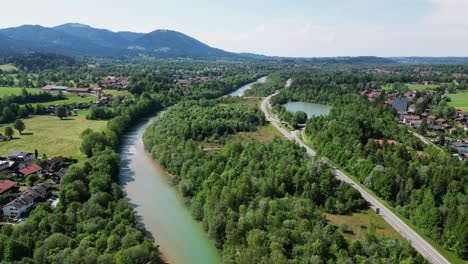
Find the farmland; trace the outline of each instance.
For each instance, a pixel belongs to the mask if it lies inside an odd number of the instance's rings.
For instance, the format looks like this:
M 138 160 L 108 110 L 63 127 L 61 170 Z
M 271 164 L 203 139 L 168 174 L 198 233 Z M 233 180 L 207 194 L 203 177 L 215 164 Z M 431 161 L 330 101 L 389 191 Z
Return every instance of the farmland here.
M 451 101 L 449 104 L 457 109 L 461 109 L 464 111 L 468 111 L 468 91 L 462 91 L 464 92 L 459 92 L 455 94 L 449 94 L 450 99 L 451 97 Z
M 89 128 L 96 130 L 101 130 L 105 128 L 107 121 L 99 121 L 87 120 L 85 117 L 88 111 L 80 111 L 78 115 L 62 120 L 54 116 L 37 116 L 23 120 L 26 126 L 26 129 L 21 136 L 15 129 L 14 139 L 10 141 L 0 142 L 0 155 L 6 155 L 16 151 L 22 151 L 33 152 L 36 148 L 41 155 L 45 152 L 49 157 L 59 155 L 81 159 L 85 157 L 79 150 L 81 141 L 80 134 L 84 129 Z M 0 132 L 3 133 L 4 128 L 2 127 Z
M 20 95 L 22 91 L 23 88 L 11 87 L 0 87 L 0 97 L 12 95 Z M 41 92 L 41 90 L 37 88 L 24 88 L 30 93 L 37 93 Z

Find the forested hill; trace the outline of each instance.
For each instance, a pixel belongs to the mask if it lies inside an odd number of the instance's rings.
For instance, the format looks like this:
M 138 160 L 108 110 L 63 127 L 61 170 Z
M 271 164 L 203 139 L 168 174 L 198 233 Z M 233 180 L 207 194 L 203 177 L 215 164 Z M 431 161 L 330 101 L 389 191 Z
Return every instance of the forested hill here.
M 24 25 L 19 27 L 0 29 L 0 54 L 27 53 L 35 52 L 60 54 L 68 56 L 91 57 L 140 57 L 204 59 L 208 60 L 219 59 L 254 60 L 269 60 L 299 63 L 328 64 L 389 64 L 396 62 L 391 59 L 367 56 L 357 57 L 303 58 L 291 58 L 267 56 L 249 53 L 234 53 L 211 47 L 200 41 L 177 31 L 167 30 L 155 30 L 149 33 L 121 32 L 114 32 L 109 30 L 94 28 L 87 25 L 72 23 L 49 28 L 37 25 Z
M 149 33 L 115 32 L 103 29 L 98 29 L 86 25 L 70 23 L 51 28 L 35 25 L 24 25 L 19 27 L 0 29 L 0 44 L 0 52 L 7 50 L 11 52 L 21 53 L 26 52 L 38 52 L 55 53 L 69 56 L 104 57 L 137 56 L 145 56 L 165 58 L 172 58 L 177 57 L 203 59 L 228 58 L 242 58 L 243 56 L 239 54 L 227 52 L 219 49 L 213 48 L 197 40 L 179 32 L 168 30 L 156 30 Z

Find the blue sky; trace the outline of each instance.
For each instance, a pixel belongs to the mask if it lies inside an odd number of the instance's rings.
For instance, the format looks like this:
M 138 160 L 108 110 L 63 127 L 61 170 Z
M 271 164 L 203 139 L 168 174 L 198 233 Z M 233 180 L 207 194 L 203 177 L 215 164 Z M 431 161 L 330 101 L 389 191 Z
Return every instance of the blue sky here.
M 78 22 L 115 31 L 128 31 L 147 32 L 161 28 L 181 31 L 210 45 L 230 51 L 259 53 L 269 55 L 309 57 L 370 55 L 385 56 L 468 56 L 468 18 L 468 0 L 291 0 L 287 1 L 273 0 L 200 0 L 196 1 L 180 0 L 65 0 L 16 0 L 2 3 L 2 13 L 0 21 L 0 28 L 28 24 L 38 24 L 46 26 L 53 26 L 69 22 Z

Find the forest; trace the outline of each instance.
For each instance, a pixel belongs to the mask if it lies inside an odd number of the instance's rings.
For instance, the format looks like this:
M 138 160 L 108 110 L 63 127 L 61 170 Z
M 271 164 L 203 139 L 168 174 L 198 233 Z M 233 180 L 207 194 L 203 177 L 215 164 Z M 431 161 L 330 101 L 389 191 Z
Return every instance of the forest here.
M 356 178 L 395 208 L 397 212 L 409 219 L 428 236 L 447 249 L 453 251 L 462 259 L 468 259 L 468 230 L 466 226 L 468 219 L 466 199 L 466 189 L 468 177 L 468 166 L 460 160 L 453 158 L 450 154 L 425 145 L 418 139 L 410 134 L 404 126 L 398 124 L 394 109 L 381 101 L 369 102 L 366 97 L 358 95 L 358 91 L 369 88 L 370 82 L 376 76 L 357 75 L 355 79 L 342 78 L 348 74 L 323 71 L 314 73 L 295 75 L 293 85 L 271 100 L 274 105 L 281 104 L 290 100 L 299 100 L 328 104 L 332 106 L 330 114 L 324 117 L 312 117 L 307 123 L 305 131 L 313 147 L 322 155 L 329 158 Z M 381 145 L 377 140 L 383 140 Z
M 144 136 L 145 146 L 172 175 L 173 181 L 184 196 L 194 217 L 200 221 L 221 252 L 224 263 L 301 263 L 305 260 L 314 263 L 351 263 L 373 261 L 404 263 L 425 263 L 424 259 L 414 251 L 407 242 L 368 235 L 365 240 L 348 242 L 336 227 L 328 224 L 320 212 L 346 214 L 367 207 L 359 193 L 349 186 L 335 179 L 329 166 L 319 159 L 310 158 L 301 148 L 289 141 L 278 139 L 264 143 L 227 143 L 221 151 L 204 150 L 200 144 L 214 138 L 220 141 L 222 137 L 241 131 L 248 131 L 260 127 L 264 122 L 260 111 L 256 105 L 242 105 L 237 102 L 220 99 L 216 101 L 210 100 L 187 101 L 170 108 L 161 118 L 148 128 Z

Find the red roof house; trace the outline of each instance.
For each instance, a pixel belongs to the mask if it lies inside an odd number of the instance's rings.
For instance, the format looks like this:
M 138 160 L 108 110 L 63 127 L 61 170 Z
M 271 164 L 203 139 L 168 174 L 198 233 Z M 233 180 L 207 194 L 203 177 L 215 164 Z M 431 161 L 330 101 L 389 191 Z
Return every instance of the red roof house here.
M 16 182 L 14 182 L 10 180 L 3 180 L 1 181 L 0 182 L 0 195 L 9 193 L 12 189 L 16 187 Z
M 27 176 L 36 173 L 40 172 L 44 169 L 42 167 L 36 164 L 34 164 L 18 171 L 24 176 Z

